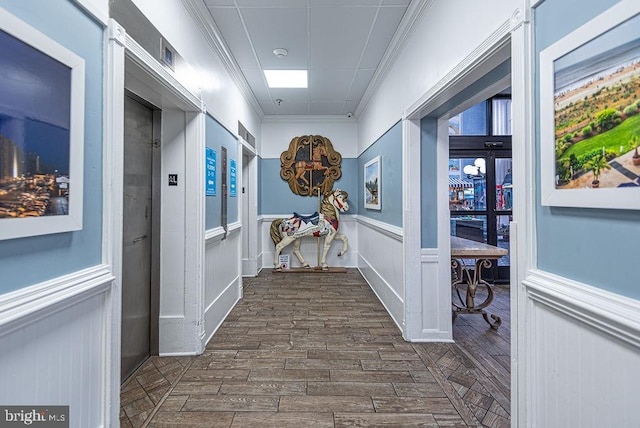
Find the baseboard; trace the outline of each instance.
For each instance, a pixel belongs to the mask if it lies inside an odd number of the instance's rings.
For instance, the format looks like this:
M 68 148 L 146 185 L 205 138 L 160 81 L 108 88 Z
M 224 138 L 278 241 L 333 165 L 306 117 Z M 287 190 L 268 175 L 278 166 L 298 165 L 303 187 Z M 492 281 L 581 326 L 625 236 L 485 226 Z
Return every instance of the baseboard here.
M 206 345 L 217 331 L 239 300 L 239 290 L 241 286 L 241 278 L 237 277 L 206 307 L 204 315 L 205 327 L 205 335 L 202 342 L 202 349 L 205 349 Z
M 359 255 L 360 262 L 358 268 L 363 277 L 387 311 L 402 333 L 404 329 L 403 326 L 404 304 L 402 298 L 398 296 L 390 285 L 369 263 L 362 255 Z

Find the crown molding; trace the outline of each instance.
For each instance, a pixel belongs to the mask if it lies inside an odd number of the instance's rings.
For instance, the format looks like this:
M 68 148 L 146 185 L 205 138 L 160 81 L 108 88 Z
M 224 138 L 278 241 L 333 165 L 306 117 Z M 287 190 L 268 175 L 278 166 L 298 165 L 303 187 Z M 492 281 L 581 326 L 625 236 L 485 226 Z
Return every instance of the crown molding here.
M 207 8 L 202 0 L 182 0 L 182 3 L 196 25 L 203 35 L 205 40 L 212 50 L 222 62 L 232 79 L 245 99 L 252 107 L 261 120 L 263 119 L 264 113 L 237 63 L 221 35 Z
M 434 3 L 434 0 L 412 0 L 401 22 L 383 56 L 372 78 L 355 111 L 356 117 L 360 117 L 366 110 L 373 95 L 377 90 L 393 65 L 395 61 L 406 45 L 408 40 L 415 30 L 417 24 Z

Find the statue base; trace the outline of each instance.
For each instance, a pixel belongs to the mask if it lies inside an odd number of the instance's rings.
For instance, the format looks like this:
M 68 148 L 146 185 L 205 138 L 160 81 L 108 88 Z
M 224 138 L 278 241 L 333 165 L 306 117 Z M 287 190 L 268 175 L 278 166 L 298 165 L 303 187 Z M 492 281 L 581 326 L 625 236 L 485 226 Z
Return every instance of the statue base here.
M 273 269 L 273 273 L 346 273 L 347 269 L 343 267 L 330 267 L 326 270 L 322 270 L 322 268 L 309 267 L 309 268 L 298 267 L 294 267 L 286 270 L 279 270 Z

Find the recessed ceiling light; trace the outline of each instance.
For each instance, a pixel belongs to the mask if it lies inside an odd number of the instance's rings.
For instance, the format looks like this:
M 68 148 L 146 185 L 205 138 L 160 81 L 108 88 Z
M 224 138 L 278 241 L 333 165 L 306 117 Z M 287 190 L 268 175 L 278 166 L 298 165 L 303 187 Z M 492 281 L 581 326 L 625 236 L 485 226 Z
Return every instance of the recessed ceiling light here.
M 307 88 L 307 70 L 264 70 L 265 77 L 266 77 L 269 88 Z

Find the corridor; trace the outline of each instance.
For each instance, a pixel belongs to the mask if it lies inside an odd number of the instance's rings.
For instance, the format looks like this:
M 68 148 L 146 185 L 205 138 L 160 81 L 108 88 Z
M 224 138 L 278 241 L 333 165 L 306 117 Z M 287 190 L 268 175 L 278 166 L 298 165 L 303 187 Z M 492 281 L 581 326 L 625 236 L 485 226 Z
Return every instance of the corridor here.
M 424 427 L 509 426 L 508 369 L 498 367 L 500 359 L 508 361 L 509 314 L 508 309 L 508 289 L 497 289 L 496 309 L 505 321 L 498 332 L 489 329 L 481 317 L 460 316 L 456 322 L 456 339 L 467 345 L 467 350 L 456 344 L 437 343 L 419 344 L 406 342 L 380 302 L 357 270 L 351 268 L 345 273 L 277 273 L 264 269 L 257 278 L 244 278 L 244 296 L 231 312 L 209 343 L 203 355 L 195 357 L 152 357 L 122 386 L 120 420 L 122 427 L 352 427 L 357 426 Z M 475 330 L 489 346 L 503 356 L 493 357 L 473 341 Z

